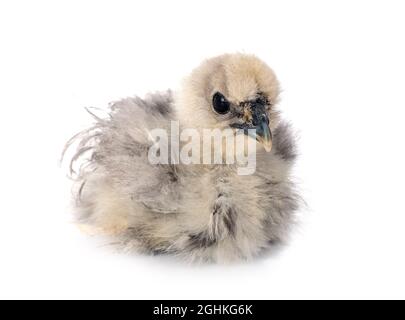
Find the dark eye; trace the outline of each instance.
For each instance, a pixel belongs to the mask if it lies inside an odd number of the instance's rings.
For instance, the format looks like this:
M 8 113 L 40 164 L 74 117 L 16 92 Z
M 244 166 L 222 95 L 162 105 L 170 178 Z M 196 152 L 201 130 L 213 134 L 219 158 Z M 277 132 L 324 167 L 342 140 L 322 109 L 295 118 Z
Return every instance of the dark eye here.
M 221 93 L 218 92 L 214 94 L 213 99 L 213 107 L 215 111 L 219 114 L 225 114 L 229 112 L 230 110 L 230 104 L 227 100 Z

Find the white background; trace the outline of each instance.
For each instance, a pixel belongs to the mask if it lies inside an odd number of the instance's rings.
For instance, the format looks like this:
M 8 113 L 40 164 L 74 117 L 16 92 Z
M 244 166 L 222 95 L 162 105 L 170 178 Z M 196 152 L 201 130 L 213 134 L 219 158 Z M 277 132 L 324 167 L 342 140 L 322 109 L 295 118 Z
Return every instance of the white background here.
M 221 298 L 225 299 L 316 298 L 405 298 L 405 210 L 404 201 L 405 41 L 405 9 L 402 1 L 159 1 L 2 1 L 0 5 L 0 192 L 0 298 Z M 105 108 L 110 101 L 126 96 L 177 87 L 181 79 L 203 59 L 220 53 L 237 51 L 255 53 L 273 67 L 282 83 L 283 93 L 280 108 L 300 133 L 300 158 L 294 173 L 309 207 L 299 213 L 303 221 L 289 245 L 270 257 L 243 264 L 224 266 L 189 266 L 155 257 L 125 256 L 112 253 L 95 240 L 80 233 L 72 222 L 70 201 L 70 183 L 66 176 L 66 167 L 58 168 L 59 155 L 66 140 L 76 132 L 87 127 L 92 121 L 83 108 L 89 106 Z

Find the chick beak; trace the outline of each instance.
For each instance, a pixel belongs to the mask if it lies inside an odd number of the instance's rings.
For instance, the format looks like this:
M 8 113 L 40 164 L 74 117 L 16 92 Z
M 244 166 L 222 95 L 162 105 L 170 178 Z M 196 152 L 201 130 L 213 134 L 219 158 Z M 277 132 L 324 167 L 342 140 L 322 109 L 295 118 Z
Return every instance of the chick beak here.
M 255 103 L 246 108 L 242 116 L 244 123 L 234 123 L 229 126 L 234 128 L 243 129 L 245 134 L 250 135 L 263 145 L 264 149 L 268 152 L 270 152 L 272 148 L 272 134 L 269 125 L 269 119 L 266 112 L 264 104 Z M 255 129 L 255 133 L 251 133 L 249 129 Z
M 272 135 L 271 131 L 269 127 L 269 121 L 267 115 L 262 115 L 262 117 L 260 121 L 256 127 L 256 140 L 262 144 L 264 148 L 267 152 L 270 152 L 272 148 Z

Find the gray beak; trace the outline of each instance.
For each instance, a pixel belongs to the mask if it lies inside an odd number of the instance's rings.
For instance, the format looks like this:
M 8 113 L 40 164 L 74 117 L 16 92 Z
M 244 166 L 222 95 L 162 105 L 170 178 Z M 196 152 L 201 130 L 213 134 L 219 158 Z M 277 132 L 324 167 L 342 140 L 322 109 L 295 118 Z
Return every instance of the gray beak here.
M 260 120 L 260 122 L 256 127 L 256 140 L 261 143 L 263 144 L 264 149 L 268 152 L 270 152 L 272 148 L 272 135 L 268 122 L 269 121 L 267 116 L 265 115 L 264 115 L 262 120 Z
M 269 125 L 269 119 L 266 112 L 264 105 L 257 103 L 253 103 L 249 108 L 245 110 L 245 118 L 250 120 L 243 123 L 235 123 L 231 124 L 231 127 L 240 129 L 244 129 L 244 134 L 249 134 L 249 129 L 255 129 L 256 131 L 255 135 L 253 136 L 257 141 L 261 143 L 266 151 L 270 152 L 272 148 L 272 134 Z

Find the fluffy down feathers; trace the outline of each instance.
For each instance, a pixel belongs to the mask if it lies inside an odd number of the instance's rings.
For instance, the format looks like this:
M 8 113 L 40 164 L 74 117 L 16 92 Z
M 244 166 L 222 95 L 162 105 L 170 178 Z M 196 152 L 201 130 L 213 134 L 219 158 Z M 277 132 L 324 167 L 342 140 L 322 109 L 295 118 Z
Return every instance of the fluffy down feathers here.
M 169 128 L 170 120 L 179 118 L 172 92 L 150 94 L 144 100 L 138 97 L 125 99 L 112 104 L 108 117 L 103 119 L 95 116 L 95 123 L 93 127 L 75 136 L 67 145 L 77 142 L 76 152 L 72 159 L 72 172 L 77 182 L 76 201 L 79 221 L 92 227 L 99 232 L 113 236 L 125 250 L 156 254 L 172 254 L 189 261 L 202 261 L 225 262 L 241 259 L 248 259 L 271 247 L 275 243 L 284 239 L 294 219 L 294 213 L 298 206 L 298 197 L 289 178 L 289 170 L 296 156 L 294 139 L 288 124 L 278 122 L 273 128 L 273 149 L 268 153 L 258 148 L 256 173 L 245 176 L 237 175 L 234 167 L 227 165 L 151 165 L 147 157 L 148 150 L 152 143 L 148 134 L 153 128 Z

